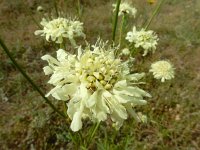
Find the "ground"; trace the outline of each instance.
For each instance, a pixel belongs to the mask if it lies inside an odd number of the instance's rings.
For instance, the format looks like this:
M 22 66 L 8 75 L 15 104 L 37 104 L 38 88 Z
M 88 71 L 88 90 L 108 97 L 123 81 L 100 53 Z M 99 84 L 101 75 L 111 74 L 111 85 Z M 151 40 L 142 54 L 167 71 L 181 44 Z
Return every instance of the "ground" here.
M 154 19 L 149 28 L 155 31 L 158 35 L 160 40 L 156 53 L 145 58 L 139 56 L 136 60 L 136 70 L 148 72 L 151 63 L 156 60 L 167 59 L 171 61 L 176 69 L 175 79 L 166 83 L 162 83 L 150 77 L 146 78 L 147 84 L 143 87 L 151 93 L 152 98 L 148 99 L 148 104 L 143 108 L 138 108 L 148 116 L 148 120 L 147 124 L 137 123 L 130 118 L 126 121 L 121 129 L 117 131 L 105 123 L 102 123 L 96 134 L 95 139 L 89 144 L 89 149 L 132 149 L 163 150 L 168 149 L 199 150 L 200 148 L 200 75 L 200 2 L 199 0 L 166 0 L 158 16 Z M 13 65 L 1 48 L 0 51 L 0 137 L 0 149 L 4 150 L 11 149 L 74 149 L 82 149 L 71 139 L 69 128 L 70 122 L 61 118 L 54 112 L 49 107 L 40 96 L 23 77 Z M 43 14 L 36 11 L 37 6 L 42 5 L 45 9 L 45 13 L 51 13 L 55 16 L 55 6 L 53 1 L 43 0 L 39 1 L 33 0 L 0 0 L 0 35 L 18 62 L 45 93 L 50 90 L 50 86 L 46 84 L 48 78 L 43 74 L 42 67 L 46 64 L 40 59 L 45 53 L 55 54 L 55 49 L 53 44 L 44 41 L 42 37 L 34 36 L 34 31 L 38 29 L 36 22 L 40 22 Z M 81 0 L 82 14 L 80 19 L 84 22 L 85 32 L 87 35 L 87 40 L 94 43 L 98 36 L 102 37 L 104 40 L 111 39 L 112 31 L 112 4 L 115 1 L 107 0 Z M 137 26 L 140 27 L 146 22 L 151 15 L 156 4 L 150 5 L 145 1 L 135 0 L 133 3 L 138 10 Z M 77 16 L 77 1 L 69 0 L 57 0 L 56 3 L 58 10 L 62 10 L 66 16 Z M 92 123 L 88 120 L 80 134 L 84 138 L 91 127 L 93 127 Z M 61 104 L 52 98 L 52 102 L 62 110 Z M 73 134 L 78 144 L 80 140 L 78 134 Z M 133 25 L 136 21 L 130 21 Z

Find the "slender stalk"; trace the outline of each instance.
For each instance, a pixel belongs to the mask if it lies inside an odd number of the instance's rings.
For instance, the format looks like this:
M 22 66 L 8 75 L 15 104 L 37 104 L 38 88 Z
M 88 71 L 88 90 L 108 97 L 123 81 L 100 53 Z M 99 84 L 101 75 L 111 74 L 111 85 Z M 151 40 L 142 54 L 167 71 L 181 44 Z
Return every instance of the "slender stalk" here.
M 65 101 L 63 101 L 63 105 L 64 111 L 65 116 L 67 116 L 67 105 Z
M 100 124 L 100 122 L 98 122 L 95 127 L 95 128 L 92 133 L 91 136 L 91 140 L 93 138 Z
M 117 2 L 115 14 L 114 22 L 113 26 L 112 39 L 114 43 L 115 40 L 116 32 L 118 20 L 119 7 L 120 7 L 121 0 L 117 0 Z
M 80 0 L 77 0 L 77 6 L 79 19 L 81 19 L 82 13 L 81 5 Z
M 42 27 L 38 21 L 37 21 L 33 15 L 32 11 L 30 10 L 28 5 L 24 5 L 27 7 L 25 8 L 29 8 L 27 10 L 29 11 L 27 11 L 33 21 L 39 28 L 40 29 L 42 29 Z
M 65 101 L 63 101 L 63 105 L 64 113 L 67 117 L 67 105 Z M 64 43 L 60 43 L 60 49 L 64 49 L 65 45 L 64 47 Z
M 122 39 L 124 26 L 125 20 L 125 14 L 124 14 L 121 21 L 120 31 L 119 42 L 120 47 L 121 47 Z
M 79 143 L 76 142 L 78 141 L 77 138 L 73 135 L 76 135 L 67 127 L 65 128 L 66 130 L 69 134 L 73 143 L 77 146 L 77 150 L 79 146 Z
M 158 14 L 162 4 L 163 4 L 165 0 L 161 0 L 161 1 L 155 9 L 150 19 L 145 27 L 145 30 L 147 30 L 155 16 Z
M 25 72 L 21 67 L 16 61 L 13 57 L 12 55 L 5 44 L 4 43 L 0 37 L 0 44 L 7 55 L 8 56 L 15 66 L 20 72 L 27 80 L 32 86 L 42 97 L 49 106 L 56 112 L 61 116 L 65 118 L 66 116 L 61 112 L 51 103 L 49 99 L 45 97 L 45 96 L 41 90 L 39 88 L 33 81 Z
M 59 17 L 58 9 L 57 5 L 56 0 L 54 0 L 54 5 L 57 18 L 58 17 Z
M 93 131 L 92 132 L 91 137 L 90 135 L 88 143 L 89 145 L 92 140 L 100 124 L 100 122 L 98 122 L 95 127 Z
M 31 13 L 31 17 L 34 22 L 39 28 L 39 29 L 43 29 L 42 28 L 41 26 L 33 16 Z
M 60 43 L 60 49 L 65 49 L 65 44 L 63 40 L 63 43 Z

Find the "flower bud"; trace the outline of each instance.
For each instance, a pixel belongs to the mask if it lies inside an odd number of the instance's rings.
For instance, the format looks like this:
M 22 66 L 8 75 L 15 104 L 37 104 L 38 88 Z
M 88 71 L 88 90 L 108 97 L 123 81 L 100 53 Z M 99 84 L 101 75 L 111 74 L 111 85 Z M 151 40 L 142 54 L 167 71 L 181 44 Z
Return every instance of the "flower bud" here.
M 89 82 L 92 82 L 96 80 L 97 79 L 93 76 L 88 76 L 87 79 Z
M 105 87 L 106 90 L 108 90 L 112 88 L 112 85 L 110 84 L 106 84 Z
M 107 82 L 103 80 L 100 81 L 100 82 L 103 86 L 107 84 Z
M 45 9 L 41 6 L 38 6 L 37 9 L 38 12 L 43 12 L 44 10 Z

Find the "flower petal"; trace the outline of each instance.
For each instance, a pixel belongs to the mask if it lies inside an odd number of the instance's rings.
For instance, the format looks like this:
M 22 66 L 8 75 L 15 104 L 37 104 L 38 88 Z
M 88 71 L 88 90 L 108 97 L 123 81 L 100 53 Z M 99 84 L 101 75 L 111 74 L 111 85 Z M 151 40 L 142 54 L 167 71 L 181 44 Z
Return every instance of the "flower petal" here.
M 76 132 L 82 128 L 82 124 L 81 117 L 82 113 L 83 112 L 79 111 L 75 113 L 73 117 L 73 119 L 71 123 L 70 127 L 72 130 L 72 131 Z

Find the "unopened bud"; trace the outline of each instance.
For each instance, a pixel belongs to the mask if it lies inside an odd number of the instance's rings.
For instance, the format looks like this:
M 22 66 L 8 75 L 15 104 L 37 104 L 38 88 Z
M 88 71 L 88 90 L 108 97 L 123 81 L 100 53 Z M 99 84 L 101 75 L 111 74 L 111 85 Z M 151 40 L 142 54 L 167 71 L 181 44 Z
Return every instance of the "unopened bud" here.
M 43 12 L 44 10 L 45 9 L 41 6 L 38 6 L 37 9 L 38 12 Z
M 106 84 L 105 87 L 106 90 L 108 90 L 112 88 L 112 85 L 110 84 Z
M 115 79 L 111 79 L 110 82 L 112 84 L 113 84 L 117 81 Z
M 107 84 L 107 82 L 103 80 L 100 81 L 100 82 L 103 86 Z
M 87 79 L 89 82 L 92 82 L 96 80 L 97 79 L 93 76 L 88 76 Z

